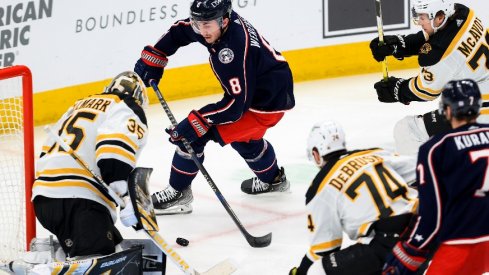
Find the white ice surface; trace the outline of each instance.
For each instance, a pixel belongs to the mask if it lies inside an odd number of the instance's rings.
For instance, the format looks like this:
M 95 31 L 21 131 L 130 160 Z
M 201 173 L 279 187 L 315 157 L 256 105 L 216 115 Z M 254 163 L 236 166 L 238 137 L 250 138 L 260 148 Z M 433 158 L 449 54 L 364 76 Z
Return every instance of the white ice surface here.
M 249 246 L 203 177 L 199 173 L 192 186 L 194 196 L 193 213 L 186 215 L 158 216 L 160 235 L 188 262 L 198 271 L 204 271 L 225 258 L 232 258 L 238 265 L 237 275 L 264 274 L 287 274 L 292 267 L 299 264 L 308 247 L 304 195 L 317 170 L 307 159 L 305 152 L 307 136 L 312 125 L 319 120 L 334 119 L 344 126 L 348 149 L 379 147 L 394 149 L 392 130 L 395 122 L 407 115 L 421 114 L 437 108 L 437 102 L 416 103 L 406 106 L 399 104 L 387 104 L 378 102 L 373 84 L 381 78 L 381 73 L 295 83 L 296 107 L 285 115 L 282 121 L 266 133 L 265 138 L 273 144 L 280 167 L 284 166 L 286 174 L 291 183 L 291 192 L 286 194 L 270 194 L 251 196 L 240 192 L 241 181 L 253 176 L 246 164 L 230 146 L 221 147 L 211 141 L 206 148 L 204 166 L 244 226 L 252 235 L 260 236 L 272 231 L 273 235 L 271 246 L 264 248 L 253 248 Z M 141 156 L 139 166 L 154 168 L 149 191 L 155 192 L 167 185 L 174 148 L 163 129 L 171 124 L 159 104 L 150 105 L 147 115 L 149 122 L 149 141 Z M 183 119 L 190 110 L 199 108 L 207 103 L 219 100 L 220 95 L 168 102 L 177 119 Z M 117 225 L 125 238 L 145 238 L 144 234 L 125 227 L 118 222 Z M 39 126 L 35 131 L 36 151 L 39 152 L 45 135 Z M 413 77 L 417 71 L 409 70 L 390 73 L 398 77 Z M 177 237 L 187 238 L 190 243 L 188 247 L 181 247 L 175 243 Z M 172 262 L 167 263 L 167 274 L 181 274 Z M 47 236 L 48 232 L 38 224 L 38 236 Z

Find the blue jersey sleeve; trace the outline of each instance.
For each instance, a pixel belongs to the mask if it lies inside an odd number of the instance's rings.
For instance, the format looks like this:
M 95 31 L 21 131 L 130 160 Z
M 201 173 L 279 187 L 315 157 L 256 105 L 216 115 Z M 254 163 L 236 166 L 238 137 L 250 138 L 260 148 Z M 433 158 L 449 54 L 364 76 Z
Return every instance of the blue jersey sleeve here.
M 163 52 L 168 56 L 173 55 L 179 48 L 187 45 L 193 42 L 197 42 L 197 36 L 192 27 L 189 18 L 177 21 L 173 24 L 167 32 L 160 37 L 158 41 L 154 46 L 157 49 Z

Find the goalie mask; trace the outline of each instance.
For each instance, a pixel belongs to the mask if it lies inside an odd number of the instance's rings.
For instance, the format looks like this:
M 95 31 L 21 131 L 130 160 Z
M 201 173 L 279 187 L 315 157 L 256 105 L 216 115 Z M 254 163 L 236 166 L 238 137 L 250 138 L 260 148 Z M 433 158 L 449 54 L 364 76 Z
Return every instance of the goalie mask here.
M 455 12 L 454 3 L 450 0 L 413 0 L 412 7 L 412 17 L 415 24 L 419 26 L 420 16 L 422 14 L 427 14 L 428 18 L 435 33 L 439 29 L 444 26 L 450 16 L 452 16 Z M 434 26 L 434 20 L 438 12 L 443 12 L 445 16 L 444 21 L 437 27 Z
M 134 98 L 139 105 L 144 109 L 149 105 L 149 101 L 145 85 L 139 76 L 135 73 L 131 71 L 125 71 L 116 76 L 109 85 L 105 89 L 104 93 L 116 93 L 129 95 Z
M 316 149 L 321 157 L 337 151 L 344 150 L 346 149 L 345 135 L 343 130 L 341 126 L 337 123 L 333 121 L 323 121 L 315 124 L 312 128 L 309 135 L 307 145 L 307 154 L 310 161 L 314 161 L 313 150 Z

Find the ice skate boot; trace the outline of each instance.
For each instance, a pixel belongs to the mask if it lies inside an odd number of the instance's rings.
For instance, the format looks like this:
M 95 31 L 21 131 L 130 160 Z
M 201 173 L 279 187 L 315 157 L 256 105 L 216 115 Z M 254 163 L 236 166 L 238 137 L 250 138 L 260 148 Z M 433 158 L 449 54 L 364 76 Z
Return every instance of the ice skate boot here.
M 160 191 L 153 194 L 152 198 L 154 209 L 156 215 L 186 214 L 192 212 L 192 208 L 191 203 L 193 201 L 193 197 L 192 192 L 190 186 L 183 191 L 179 191 L 168 185 L 166 188 Z
M 256 177 L 243 181 L 241 185 L 241 190 L 245 193 L 254 195 L 259 194 L 273 192 L 285 192 L 289 191 L 290 187 L 290 182 L 286 178 L 283 167 L 280 167 L 279 173 L 271 184 L 263 182 Z

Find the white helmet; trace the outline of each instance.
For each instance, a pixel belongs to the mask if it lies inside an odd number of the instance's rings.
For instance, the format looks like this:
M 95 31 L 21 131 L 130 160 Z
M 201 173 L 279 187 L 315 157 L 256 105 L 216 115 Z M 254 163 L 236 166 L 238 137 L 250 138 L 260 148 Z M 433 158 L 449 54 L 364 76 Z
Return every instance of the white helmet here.
M 313 149 L 316 148 L 320 156 L 324 156 L 336 151 L 342 150 L 346 149 L 345 135 L 341 125 L 333 121 L 323 121 L 315 123 L 312 128 L 309 135 L 308 139 L 307 148 L 307 153 L 309 160 L 314 161 L 314 158 L 312 154 Z
M 412 5 L 412 13 L 413 21 L 418 25 L 418 18 L 420 14 L 427 14 L 433 28 L 435 32 L 444 25 L 447 21 L 447 19 L 455 13 L 454 3 L 450 0 L 413 0 Z M 434 27 L 433 20 L 439 11 L 443 12 L 445 15 L 445 19 L 439 27 Z
M 117 75 L 112 81 L 106 88 L 104 93 L 118 93 L 125 94 L 129 95 L 134 98 L 139 105 L 145 109 L 149 105 L 149 101 L 145 85 L 137 73 L 130 71 L 126 71 Z

